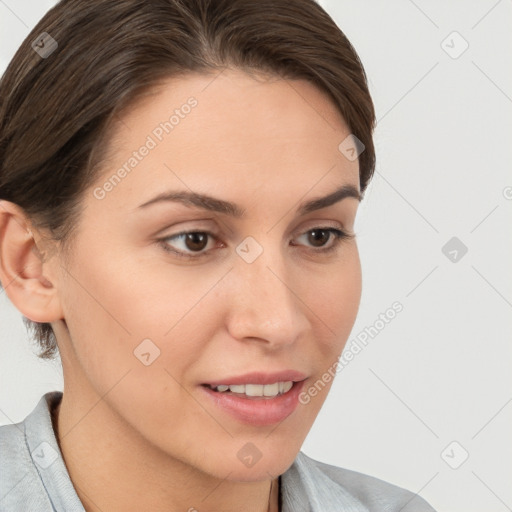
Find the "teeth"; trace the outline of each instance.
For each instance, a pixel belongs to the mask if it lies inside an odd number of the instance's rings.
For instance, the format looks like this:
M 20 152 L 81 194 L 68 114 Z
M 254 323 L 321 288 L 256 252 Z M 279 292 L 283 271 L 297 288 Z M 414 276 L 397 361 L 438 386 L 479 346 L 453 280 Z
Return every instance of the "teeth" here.
M 245 393 L 245 385 L 231 385 L 233 386 L 228 386 L 228 389 L 233 392 L 236 393 Z
M 211 388 L 217 391 L 222 392 L 230 391 L 234 393 L 244 394 L 253 397 L 274 397 L 289 391 L 293 385 L 293 381 L 288 381 L 284 382 L 278 382 L 271 384 L 262 385 L 258 384 L 232 385 L 221 385 Z
M 265 396 L 263 391 L 264 389 L 264 385 L 246 384 L 246 385 L 241 387 L 245 387 L 245 394 L 248 396 Z
M 262 391 L 265 397 L 266 396 L 276 396 L 280 391 L 279 383 L 276 383 L 268 385 L 262 386 Z

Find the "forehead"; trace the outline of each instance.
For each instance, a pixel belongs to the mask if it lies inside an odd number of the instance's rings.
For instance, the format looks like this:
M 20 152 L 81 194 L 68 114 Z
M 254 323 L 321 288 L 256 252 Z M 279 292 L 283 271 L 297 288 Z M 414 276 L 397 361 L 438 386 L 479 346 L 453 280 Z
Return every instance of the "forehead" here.
M 320 118 L 315 121 L 325 123 L 333 129 L 346 128 L 345 122 L 335 104 L 327 94 L 309 81 L 304 79 L 287 79 L 258 71 L 227 68 L 223 70 L 200 73 L 189 72 L 162 79 L 154 85 L 147 89 L 118 116 L 123 121 L 149 115 L 151 110 L 157 110 L 163 108 L 170 111 L 184 103 L 188 97 L 193 96 L 197 99 L 204 113 L 212 114 L 228 106 L 224 113 L 232 120 L 239 120 L 258 111 L 262 114 L 259 107 L 265 104 L 289 116 L 298 118 L 305 116 L 309 118 L 316 114 Z M 160 120 L 162 111 L 155 120 Z
M 359 170 L 357 161 L 348 161 L 337 147 L 350 133 L 338 109 L 325 93 L 306 80 L 288 80 L 273 76 L 248 74 L 242 71 L 228 69 L 214 74 L 190 74 L 161 81 L 120 114 L 112 127 L 108 164 L 96 185 L 101 184 L 119 169 L 124 168 L 122 180 L 108 193 L 111 201 L 122 196 L 128 201 L 145 198 L 168 187 L 190 188 L 196 191 L 225 190 L 226 185 L 236 188 L 282 187 L 285 182 L 290 193 L 305 193 L 304 188 L 327 176 L 324 188 L 330 190 L 329 183 L 351 182 L 359 188 Z

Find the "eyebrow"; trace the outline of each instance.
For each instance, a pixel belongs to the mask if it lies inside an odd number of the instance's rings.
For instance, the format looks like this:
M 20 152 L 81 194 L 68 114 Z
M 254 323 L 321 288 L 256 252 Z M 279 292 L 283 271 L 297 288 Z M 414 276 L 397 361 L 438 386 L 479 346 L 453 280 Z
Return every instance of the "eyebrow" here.
M 185 191 L 168 191 L 162 193 L 142 204 L 137 208 L 141 209 L 157 203 L 169 201 L 174 202 L 178 202 L 190 207 L 195 207 L 206 210 L 228 215 L 238 219 L 245 215 L 245 209 L 234 203 L 219 199 L 208 195 Z M 351 197 L 361 201 L 362 197 L 357 188 L 350 184 L 345 184 L 326 196 L 322 197 L 318 197 L 300 204 L 297 209 L 296 214 L 303 215 L 330 206 L 346 198 Z

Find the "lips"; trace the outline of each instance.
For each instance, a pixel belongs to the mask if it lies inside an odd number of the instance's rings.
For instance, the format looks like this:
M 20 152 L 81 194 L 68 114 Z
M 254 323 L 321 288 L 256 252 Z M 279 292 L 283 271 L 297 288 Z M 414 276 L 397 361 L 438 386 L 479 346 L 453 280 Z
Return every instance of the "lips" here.
M 282 421 L 292 414 L 298 405 L 298 396 L 303 386 L 306 375 L 293 369 L 273 373 L 253 372 L 238 376 L 228 377 L 202 384 L 200 387 L 208 398 L 222 411 L 241 422 L 257 426 L 271 425 Z M 265 396 L 265 390 L 272 391 L 272 396 Z M 278 387 L 278 393 L 275 395 L 275 386 L 276 382 Z M 232 392 L 231 385 L 235 391 L 244 391 L 244 393 Z
M 304 373 L 294 370 L 285 370 L 271 373 L 261 372 L 252 372 L 241 375 L 222 378 L 223 379 L 208 381 L 210 382 L 202 383 L 213 388 L 222 385 L 244 385 L 249 384 L 262 385 L 273 384 L 277 382 L 288 382 L 286 381 L 298 382 L 303 380 L 307 377 Z

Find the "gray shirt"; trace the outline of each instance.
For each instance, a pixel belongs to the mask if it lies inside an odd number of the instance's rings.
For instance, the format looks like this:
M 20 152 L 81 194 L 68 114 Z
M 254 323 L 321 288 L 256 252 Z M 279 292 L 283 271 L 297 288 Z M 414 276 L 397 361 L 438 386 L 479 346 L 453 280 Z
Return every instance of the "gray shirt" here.
M 86 512 L 71 481 L 56 439 L 51 419 L 51 412 L 62 398 L 62 391 L 53 391 L 43 395 L 33 411 L 20 423 L 0 426 L 0 512 Z M 406 490 L 370 476 L 316 461 L 299 452 L 294 462 L 281 477 L 282 512 L 436 512 L 421 497 Z

